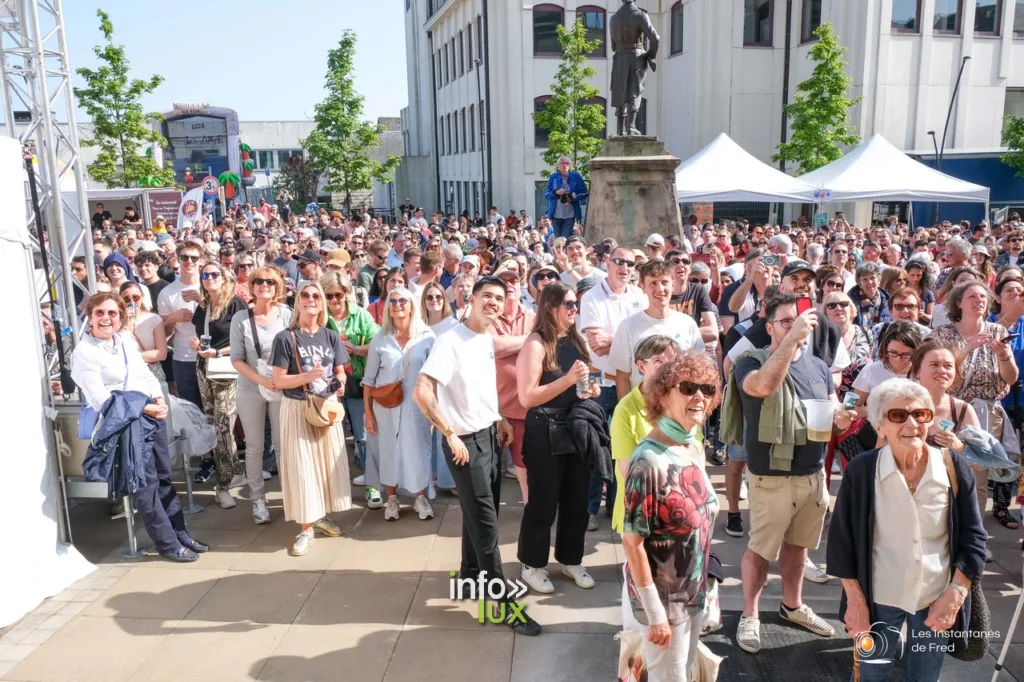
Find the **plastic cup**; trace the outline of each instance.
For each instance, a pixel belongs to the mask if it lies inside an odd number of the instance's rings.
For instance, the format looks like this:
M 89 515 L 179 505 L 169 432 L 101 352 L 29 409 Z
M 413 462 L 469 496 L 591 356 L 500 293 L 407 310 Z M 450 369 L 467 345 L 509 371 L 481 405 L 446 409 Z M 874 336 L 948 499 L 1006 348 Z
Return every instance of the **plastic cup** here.
M 808 433 L 808 440 L 816 442 L 829 442 L 832 436 L 833 422 L 836 406 L 831 400 L 801 400 L 805 408 Z
M 848 411 L 854 409 L 856 405 L 859 400 L 859 396 L 852 391 L 845 394 L 843 402 L 843 407 Z
M 942 431 L 950 431 L 955 424 L 953 421 L 946 419 L 942 419 L 937 423 Z

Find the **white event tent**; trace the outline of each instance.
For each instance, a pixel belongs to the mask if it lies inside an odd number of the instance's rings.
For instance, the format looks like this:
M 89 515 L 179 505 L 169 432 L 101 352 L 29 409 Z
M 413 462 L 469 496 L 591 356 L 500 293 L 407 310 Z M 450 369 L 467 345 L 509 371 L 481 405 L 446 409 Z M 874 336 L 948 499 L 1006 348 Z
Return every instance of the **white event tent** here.
M 824 202 L 837 202 L 863 200 L 886 201 L 979 202 L 988 204 L 990 190 L 983 186 L 967 182 L 939 172 L 911 158 L 877 133 L 841 158 L 823 167 L 804 175 L 800 179 L 827 193 Z
M 704 148 L 679 165 L 675 172 L 677 201 L 682 202 L 700 202 L 731 201 L 808 203 L 814 200 L 815 187 L 804 180 L 792 177 L 762 162 L 747 152 L 723 132 Z

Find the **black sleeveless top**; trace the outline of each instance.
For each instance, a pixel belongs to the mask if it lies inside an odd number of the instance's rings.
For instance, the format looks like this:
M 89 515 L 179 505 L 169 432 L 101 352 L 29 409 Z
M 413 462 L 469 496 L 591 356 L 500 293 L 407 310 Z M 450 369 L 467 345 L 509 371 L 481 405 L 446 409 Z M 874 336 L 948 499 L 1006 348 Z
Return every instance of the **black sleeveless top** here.
M 578 352 L 567 336 L 557 340 L 556 351 L 556 358 L 559 369 L 554 371 L 543 370 L 538 385 L 546 385 L 554 382 L 565 376 L 575 362 L 580 359 Z M 537 407 L 560 409 L 570 409 L 578 400 L 575 383 L 563 392 L 547 402 Z
M 955 407 L 955 403 L 952 396 L 948 396 L 949 400 L 950 412 L 954 426 L 949 430 L 954 434 L 961 429 L 963 421 L 966 415 L 967 409 L 967 403 L 964 404 L 959 414 L 956 413 Z M 933 436 L 929 435 L 926 439 L 926 443 L 931 446 L 937 448 L 942 448 L 935 440 Z

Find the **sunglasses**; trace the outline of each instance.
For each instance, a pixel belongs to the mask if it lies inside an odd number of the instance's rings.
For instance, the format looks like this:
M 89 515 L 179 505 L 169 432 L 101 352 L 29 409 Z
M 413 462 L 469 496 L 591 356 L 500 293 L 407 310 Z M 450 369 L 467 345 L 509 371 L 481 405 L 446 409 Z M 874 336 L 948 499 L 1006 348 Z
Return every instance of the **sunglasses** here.
M 325 296 L 328 301 L 339 300 L 343 300 L 345 297 L 345 293 L 336 292 L 334 293 L 327 293 Z
M 392 307 L 404 307 L 409 304 L 409 299 L 403 297 L 401 298 L 392 298 L 388 300 L 388 305 Z
M 569 311 L 578 310 L 579 306 L 578 301 L 574 300 L 566 300 L 561 303 L 562 307 Z
M 620 258 L 611 258 L 612 263 L 618 266 L 624 266 L 628 268 L 632 268 L 636 266 L 635 260 L 631 260 Z
M 912 311 L 919 306 L 915 304 L 894 304 L 893 308 L 895 311 L 902 312 Z
M 826 289 L 842 290 L 844 287 L 844 283 L 837 281 L 826 281 L 824 285 Z
M 684 381 L 677 385 L 678 390 L 685 396 L 693 396 L 699 391 L 706 397 L 711 397 L 715 396 L 717 388 L 712 384 L 700 384 L 688 381 Z
M 427 295 L 425 298 L 426 301 L 432 303 L 440 302 L 444 302 L 445 298 L 441 295 Z
M 214 280 L 220 278 L 220 273 L 215 271 L 213 272 L 201 273 L 201 280 L 205 281 L 213 279 Z
M 250 269 L 254 267 L 255 267 L 253 263 L 239 263 L 238 266 L 239 269 Z
M 848 304 L 845 302 L 834 302 L 825 304 L 826 309 L 831 311 L 846 307 Z
M 180 261 L 185 262 L 199 262 L 201 259 L 201 257 L 197 255 L 191 255 L 183 254 L 178 257 Z
M 142 301 L 142 295 L 135 295 L 133 296 L 123 296 L 122 298 L 126 303 L 131 302 L 138 303 Z
M 264 285 L 277 287 L 275 280 L 267 278 L 254 278 L 252 281 L 255 286 L 259 286 Z
M 699 284 L 703 285 L 709 283 L 710 280 L 708 279 L 691 278 L 688 280 L 690 284 L 691 283 Z
M 690 265 L 691 263 L 690 259 L 686 259 L 679 257 L 672 257 L 669 262 L 673 265 L 679 265 L 681 264 L 686 265 Z
M 302 292 L 300 295 L 300 299 L 305 300 L 321 301 L 321 295 L 316 292 Z
M 534 277 L 534 281 L 537 282 L 543 280 L 554 280 L 558 279 L 558 275 L 556 273 L 548 272 L 538 274 Z
M 886 418 L 894 424 L 902 424 L 906 422 L 909 417 L 913 417 L 914 421 L 920 424 L 928 423 L 933 420 L 934 414 L 932 409 L 922 408 L 911 411 L 899 408 L 890 409 L 886 414 Z

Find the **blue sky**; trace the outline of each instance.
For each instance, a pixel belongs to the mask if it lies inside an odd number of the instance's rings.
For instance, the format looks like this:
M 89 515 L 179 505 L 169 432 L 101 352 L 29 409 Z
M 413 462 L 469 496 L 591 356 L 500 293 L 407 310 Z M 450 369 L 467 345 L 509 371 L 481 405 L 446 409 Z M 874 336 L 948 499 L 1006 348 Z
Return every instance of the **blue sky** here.
M 166 80 L 144 103 L 149 111 L 168 111 L 172 103 L 203 101 L 237 110 L 240 120 L 302 120 L 312 118 L 314 105 L 322 100 L 327 51 L 337 46 L 343 29 L 353 29 L 358 37 L 354 86 L 364 98 L 364 116 L 371 121 L 380 116 L 397 116 L 407 103 L 403 0 L 245 0 L 238 2 L 157 3 L 150 0 L 74 0 L 63 4 L 72 69 L 98 65 L 92 49 L 101 39 L 96 8 L 105 9 L 114 25 L 114 40 L 125 47 L 135 78 L 161 74 Z

